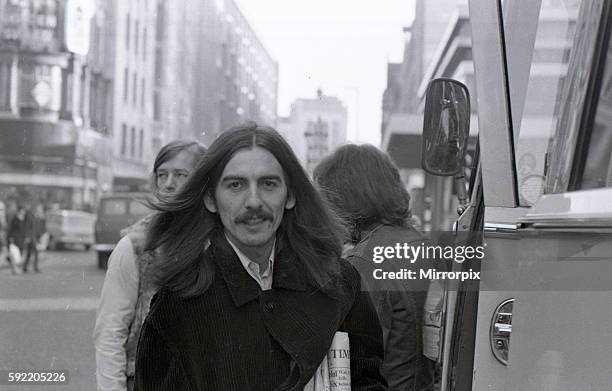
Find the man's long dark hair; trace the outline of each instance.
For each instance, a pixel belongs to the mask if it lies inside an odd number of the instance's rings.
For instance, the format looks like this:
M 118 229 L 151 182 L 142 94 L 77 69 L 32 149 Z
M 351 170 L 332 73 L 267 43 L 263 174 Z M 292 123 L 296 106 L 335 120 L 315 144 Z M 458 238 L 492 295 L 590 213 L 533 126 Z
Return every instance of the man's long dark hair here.
M 306 271 L 307 280 L 317 288 L 326 289 L 326 285 L 338 271 L 338 261 L 342 251 L 343 227 L 311 182 L 287 142 L 272 128 L 259 126 L 253 122 L 231 129 L 221 134 L 212 144 L 180 191 L 170 199 L 160 201 L 155 206 L 160 212 L 151 224 L 145 248 L 162 252 L 156 265 L 156 284 L 184 297 L 191 297 L 204 293 L 213 282 L 215 270 L 214 263 L 207 257 L 202 256 L 215 233 L 224 228 L 218 215 L 208 211 L 204 204 L 205 195 L 209 194 L 213 196 L 225 166 L 238 151 L 259 147 L 271 152 L 284 170 L 288 191 L 296 200 L 295 207 L 285 212 L 276 235 L 276 254 L 283 250 L 291 252 L 300 269 Z
M 410 197 L 401 180 L 399 171 L 388 155 L 372 145 L 357 145 L 349 144 L 341 147 L 318 164 L 314 171 L 314 178 L 322 193 L 328 201 L 337 211 L 347 224 L 353 242 L 359 241 L 362 232 L 375 224 L 380 223 L 393 226 L 407 226 L 411 214 L 409 206 Z

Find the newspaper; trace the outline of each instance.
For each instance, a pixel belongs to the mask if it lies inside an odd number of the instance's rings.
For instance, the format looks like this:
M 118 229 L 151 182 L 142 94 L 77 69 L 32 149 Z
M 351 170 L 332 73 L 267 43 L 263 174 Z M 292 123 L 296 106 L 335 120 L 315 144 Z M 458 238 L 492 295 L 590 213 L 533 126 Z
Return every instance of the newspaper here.
M 336 332 L 327 355 L 326 355 L 310 381 L 305 386 L 304 391 L 351 391 L 350 361 L 350 349 L 348 332 Z

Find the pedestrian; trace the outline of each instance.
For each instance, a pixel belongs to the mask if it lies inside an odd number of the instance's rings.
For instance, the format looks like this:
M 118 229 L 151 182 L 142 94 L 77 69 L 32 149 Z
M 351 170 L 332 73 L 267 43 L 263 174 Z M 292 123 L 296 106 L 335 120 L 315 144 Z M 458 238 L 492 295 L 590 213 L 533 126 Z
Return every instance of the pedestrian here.
M 136 364 L 135 390 L 234 390 L 238 391 L 303 390 L 323 360 L 337 331 L 347 332 L 350 340 L 350 378 L 353 390 L 386 390 L 378 369 L 382 355 L 382 332 L 367 292 L 361 292 L 359 275 L 353 267 L 341 259 L 342 227 L 326 206 L 286 141 L 272 128 L 247 123 L 220 134 L 181 191 L 172 199 L 158 204 L 160 211 L 150 228 L 146 247 L 159 249 L 169 262 L 162 262 L 157 270 L 157 280 L 161 289 L 154 298 L 139 341 Z
M 13 274 L 19 274 L 23 271 L 22 266 L 22 261 L 25 254 L 26 244 L 26 237 L 28 229 L 27 225 L 29 225 L 31 219 L 27 219 L 27 209 L 22 205 L 18 203 L 16 212 L 12 216 L 7 235 L 9 250 L 9 254 L 11 253 L 10 248 L 11 245 L 15 245 L 18 249 L 18 260 L 9 256 L 9 260 L 11 264 Z
M 38 244 L 43 234 L 46 230 L 46 223 L 42 205 L 38 204 L 34 211 L 28 211 L 26 214 L 26 227 L 25 250 L 25 261 L 23 265 L 23 269 L 24 273 L 27 273 L 30 262 L 32 259 L 32 267 L 35 274 L 40 272 L 38 264 L 39 260 L 39 255 Z
M 314 171 L 314 179 L 323 195 L 346 221 L 350 235 L 350 245 L 345 254 L 347 260 L 357 267 L 371 293 L 383 330 L 385 351 L 382 372 L 389 384 L 389 391 L 432 390 L 434 363 L 422 354 L 422 337 L 423 307 L 429 282 L 425 280 L 408 281 L 392 279 L 376 282 L 372 277 L 374 268 L 399 265 L 403 268 L 410 268 L 410 263 L 390 261 L 382 265 L 375 263 L 373 257 L 375 248 L 394 247 L 398 244 L 421 245 L 425 239 L 410 223 L 409 195 L 402 182 L 397 168 L 386 154 L 372 145 L 344 145 L 319 163 Z M 412 266 L 417 270 L 419 262 Z
M 6 206 L 4 202 L 0 198 L 0 258 L 1 262 L 5 262 L 2 260 L 6 259 L 8 249 L 7 236 L 8 223 L 6 213 Z
M 96 355 L 96 371 L 98 390 L 124 391 L 133 389 L 134 365 L 137 344 L 142 324 L 148 311 L 151 298 L 155 290 L 149 270 L 150 264 L 154 254 L 144 251 L 143 246 L 145 235 L 152 218 L 150 214 L 122 232 L 124 235 L 111 254 L 98 308 L 94 332 L 94 340 Z M 175 140 L 162 147 L 155 160 L 150 181 L 154 196 L 160 199 L 171 197 L 186 182 L 198 160 L 203 156 L 206 150 L 203 145 L 195 141 Z

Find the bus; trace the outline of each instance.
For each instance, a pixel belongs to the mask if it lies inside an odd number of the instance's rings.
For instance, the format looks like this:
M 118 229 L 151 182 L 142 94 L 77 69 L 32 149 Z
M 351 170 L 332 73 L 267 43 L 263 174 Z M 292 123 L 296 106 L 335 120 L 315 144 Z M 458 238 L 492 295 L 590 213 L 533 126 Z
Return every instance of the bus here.
M 454 177 L 458 196 L 464 195 L 454 229 L 457 243 L 483 245 L 486 249 L 483 260 L 453 264 L 455 271 L 478 270 L 481 278 L 457 283 L 455 287 L 434 285 L 430 290 L 430 299 L 443 300 L 440 339 L 435 341 L 442 370 L 441 390 L 609 390 L 612 386 L 612 348 L 612 173 L 612 0 L 469 0 L 475 92 L 478 117 L 478 144 L 473 158 L 476 170 L 466 186 L 462 165 L 469 129 L 469 93 L 463 84 L 446 79 L 431 81 L 425 111 L 423 163 L 427 172 Z M 550 29 L 552 21 L 563 28 Z

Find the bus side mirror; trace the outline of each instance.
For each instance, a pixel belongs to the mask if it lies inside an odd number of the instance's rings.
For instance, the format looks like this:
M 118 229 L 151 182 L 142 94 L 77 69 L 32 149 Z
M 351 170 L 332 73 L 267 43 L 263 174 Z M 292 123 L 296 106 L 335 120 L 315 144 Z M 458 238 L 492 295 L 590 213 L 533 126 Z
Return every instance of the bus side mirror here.
M 470 114 L 470 102 L 468 88 L 463 84 L 452 79 L 440 78 L 431 81 L 428 86 L 426 96 L 422 143 L 422 167 L 426 172 L 438 176 L 451 176 L 459 173 L 463 168 L 469 134 Z

